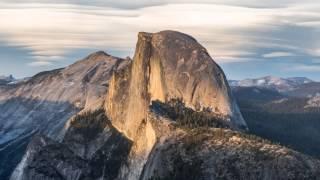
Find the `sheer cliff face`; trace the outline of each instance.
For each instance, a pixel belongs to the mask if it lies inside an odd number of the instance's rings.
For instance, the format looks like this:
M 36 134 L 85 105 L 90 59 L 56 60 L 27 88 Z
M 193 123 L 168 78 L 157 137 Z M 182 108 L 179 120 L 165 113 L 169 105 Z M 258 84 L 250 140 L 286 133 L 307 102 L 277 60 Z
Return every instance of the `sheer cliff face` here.
M 225 120 L 230 122 L 231 127 L 238 129 L 246 129 L 247 127 L 236 104 L 233 99 L 224 74 L 220 67 L 214 62 L 207 52 L 196 40 L 189 36 L 181 33 L 170 31 L 164 31 L 155 34 L 147 33 L 139 33 L 135 54 L 132 65 L 122 72 L 114 75 L 110 83 L 110 89 L 106 103 L 106 109 L 114 125 L 128 136 L 133 139 L 140 124 L 147 117 L 148 107 L 152 101 L 158 100 L 162 102 L 167 102 L 173 99 L 179 99 L 184 102 L 187 106 L 197 111 L 209 110 L 213 114 L 223 116 Z
M 212 116 L 218 116 L 228 123 L 231 128 L 238 129 L 247 129 L 246 124 L 241 115 L 232 97 L 223 72 L 217 64 L 213 61 L 204 48 L 191 37 L 181 33 L 170 31 L 165 31 L 154 34 L 148 33 L 139 33 L 134 57 L 131 65 L 121 71 L 116 72 L 111 79 L 109 91 L 106 101 L 105 108 L 108 116 L 112 122 L 113 126 L 123 133 L 134 142 L 127 167 L 122 168 L 122 173 L 121 177 L 125 179 L 137 179 L 158 137 L 157 137 L 149 117 L 149 107 L 153 101 L 167 102 L 171 100 L 178 99 L 185 103 L 186 106 L 196 111 L 209 111 Z
M 223 115 L 227 121 L 231 121 L 231 125 L 235 128 L 246 129 L 246 124 L 242 117 L 240 112 L 233 98 L 224 74 L 222 70 L 213 60 L 209 55 L 205 48 L 200 45 L 195 39 L 185 34 L 169 31 L 165 31 L 159 33 L 153 34 L 151 38 L 151 43 L 152 53 L 149 59 L 150 74 L 149 91 L 152 100 L 156 99 L 165 102 L 171 99 L 181 99 L 188 106 L 197 111 L 208 109 L 212 111 L 213 113 Z M 139 36 L 151 36 L 144 33 Z

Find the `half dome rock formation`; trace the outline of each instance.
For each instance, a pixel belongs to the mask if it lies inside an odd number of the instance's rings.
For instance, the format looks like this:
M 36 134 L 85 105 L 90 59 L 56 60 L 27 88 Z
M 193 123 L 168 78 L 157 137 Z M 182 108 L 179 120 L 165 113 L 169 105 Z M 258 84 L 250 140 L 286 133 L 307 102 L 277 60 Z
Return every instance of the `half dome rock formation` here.
M 174 99 L 178 99 L 184 102 L 186 106 L 191 108 L 196 111 L 208 111 L 214 116 L 218 116 L 228 122 L 230 126 L 236 129 L 247 129 L 247 125 L 243 119 L 236 103 L 233 98 L 222 69 L 214 62 L 205 49 L 194 38 L 182 33 L 171 31 L 163 31 L 155 34 L 140 32 L 132 65 L 122 72 L 115 74 L 110 83 L 110 89 L 107 100 L 106 109 L 114 125 L 117 127 L 129 137 L 134 138 L 137 129 L 143 119 L 146 119 L 146 113 L 151 102 L 157 100 L 165 103 Z
M 135 53 L 132 64 L 121 71 L 116 72 L 110 81 L 110 85 L 105 107 L 108 116 L 112 122 L 113 126 L 123 133 L 135 143 L 130 154 L 130 160 L 129 165 L 126 170 L 126 175 L 121 178 L 127 179 L 138 179 L 144 165 L 157 139 L 150 120 L 150 106 L 153 102 L 157 102 L 167 103 L 173 100 L 179 100 L 192 110 L 201 112 L 206 111 L 209 117 L 214 117 L 226 123 L 230 127 L 236 129 L 248 129 L 236 104 L 233 99 L 224 74 L 220 67 L 214 62 L 203 47 L 194 39 L 188 35 L 172 31 L 164 31 L 154 34 L 142 32 L 138 34 L 138 40 Z
M 27 150 L 22 160 L 11 176 L 11 180 L 54 180 L 58 179 L 77 180 L 103 180 L 116 180 L 191 179 L 267 179 L 315 179 L 320 176 L 320 161 L 256 137 L 246 134 L 248 129 L 234 100 L 224 74 L 220 67 L 215 63 L 204 48 L 194 39 L 188 35 L 172 31 L 163 31 L 155 34 L 147 33 L 139 33 L 135 54 L 133 60 L 119 60 L 114 64 L 107 67 L 109 76 L 105 78 L 107 86 L 105 93 L 96 99 L 98 103 L 94 103 L 77 114 L 66 122 L 61 134 L 61 139 L 47 138 L 45 134 L 34 137 Z

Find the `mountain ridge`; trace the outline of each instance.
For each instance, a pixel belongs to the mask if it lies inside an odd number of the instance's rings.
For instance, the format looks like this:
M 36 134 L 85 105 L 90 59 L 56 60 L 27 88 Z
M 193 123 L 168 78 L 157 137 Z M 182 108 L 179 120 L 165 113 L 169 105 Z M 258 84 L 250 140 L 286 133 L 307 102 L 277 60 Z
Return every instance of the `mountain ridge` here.
M 95 59 L 91 59 L 92 55 L 82 59 L 81 63 L 76 63 L 65 68 L 39 73 L 27 80 L 18 83 L 6 85 L 0 87 L 0 147 L 2 147 L 0 151 L 1 166 L 0 177 L 6 179 L 5 177 L 10 176 L 10 170 L 16 166 L 19 160 L 21 151 L 27 147 L 19 148 L 15 144 L 24 144 L 30 141 L 31 137 L 34 133 L 40 133 L 57 140 L 63 136 L 65 123 L 73 116 L 84 109 L 94 109 L 103 103 L 102 97 L 106 92 L 108 84 L 108 80 L 111 76 L 113 71 L 120 69 L 130 61 L 101 54 L 100 52 L 100 56 Z M 7 153 L 11 153 L 12 158 L 8 158 Z
M 13 75 L 6 76 L 2 75 L 0 77 L 0 87 L 2 85 L 6 85 L 14 82 L 15 81 L 17 80 L 13 77 Z
M 231 86 L 250 87 L 255 86 L 259 87 L 263 87 L 273 89 L 280 92 L 284 92 L 293 90 L 299 86 L 301 85 L 316 82 L 306 77 L 292 77 L 284 78 L 273 76 L 265 76 L 263 77 L 250 79 L 250 78 L 245 79 L 241 80 L 229 80 Z

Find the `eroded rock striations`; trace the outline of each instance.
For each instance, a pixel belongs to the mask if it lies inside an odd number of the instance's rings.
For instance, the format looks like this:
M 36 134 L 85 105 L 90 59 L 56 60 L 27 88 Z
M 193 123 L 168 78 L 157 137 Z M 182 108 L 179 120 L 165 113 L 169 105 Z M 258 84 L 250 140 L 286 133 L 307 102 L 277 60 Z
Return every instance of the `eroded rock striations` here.
M 34 134 L 39 132 L 56 140 L 58 140 L 63 136 L 65 123 L 74 115 L 81 111 L 86 111 L 101 106 L 108 88 L 108 82 L 112 75 L 112 71 L 122 68 L 131 61 L 114 57 L 99 51 L 68 67 L 51 71 L 39 73 L 28 80 L 4 86 L 0 86 L 0 179 L 7 179 L 20 160 L 30 139 Z
M 125 167 L 123 179 L 137 179 L 139 176 L 151 150 L 156 142 L 156 138 L 154 130 L 148 117 L 149 113 L 149 106 L 153 101 L 168 102 L 177 98 L 195 111 L 202 111 L 206 110 L 212 116 L 218 116 L 229 124 L 233 129 L 247 129 L 246 125 L 241 115 L 237 106 L 232 97 L 223 72 L 219 66 L 213 61 L 206 51 L 196 40 L 189 36 L 181 33 L 170 31 L 166 31 L 155 34 L 147 33 L 139 33 L 137 42 L 135 55 L 131 65 L 122 71 L 116 72 L 110 82 L 110 87 L 105 107 L 108 115 L 115 127 L 129 138 L 135 142 L 130 155 L 129 167 Z
M 204 48 L 194 39 L 188 35 L 172 31 L 165 31 L 157 33 L 139 33 L 134 59 L 112 73 L 106 97 L 102 97 L 104 104 L 78 114 L 67 122 L 61 143 L 41 136 L 35 137 L 30 145 L 23 159 L 12 175 L 11 179 L 27 180 L 36 179 L 68 179 L 72 180 L 89 179 L 121 179 L 125 180 L 174 179 L 304 179 L 317 179 L 320 174 L 320 162 L 307 156 L 256 137 L 244 134 L 248 129 L 234 100 L 224 74 L 220 67 L 215 63 Z
M 139 37 L 133 62 L 131 67 L 124 72 L 115 75 L 111 80 L 110 85 L 110 89 L 107 101 L 106 109 L 115 126 L 132 138 L 134 138 L 136 130 L 143 119 L 145 119 L 148 106 L 152 101 L 157 100 L 163 102 L 167 102 L 173 99 L 179 99 L 184 102 L 186 106 L 198 111 L 209 110 L 214 115 L 222 115 L 226 121 L 230 121 L 230 126 L 236 129 L 247 129 L 246 124 L 232 96 L 224 74 L 220 67 L 214 62 L 207 52 L 196 40 L 189 36 L 184 34 L 171 31 L 165 31 L 156 34 L 144 33 L 139 33 Z M 123 89 L 121 86 L 127 86 Z

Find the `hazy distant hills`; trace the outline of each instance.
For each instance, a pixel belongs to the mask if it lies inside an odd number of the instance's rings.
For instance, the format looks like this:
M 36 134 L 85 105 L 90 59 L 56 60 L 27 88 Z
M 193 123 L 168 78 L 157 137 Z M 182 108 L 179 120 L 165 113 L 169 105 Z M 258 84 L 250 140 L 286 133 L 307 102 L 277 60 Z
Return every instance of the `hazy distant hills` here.
M 307 78 L 271 78 L 270 77 L 258 78 L 253 80 L 231 81 L 233 93 L 236 98 L 242 113 L 252 133 L 276 141 L 300 151 L 320 158 L 320 84 Z
M 1 75 L 0 78 L 0 85 L 6 85 L 10 83 L 15 81 L 16 79 L 11 75 L 7 76 Z
M 286 94 L 291 95 L 289 96 L 306 97 L 311 97 L 316 96 L 320 94 L 320 82 L 313 82 L 309 83 L 306 83 L 296 87 L 296 88 L 290 91 L 287 91 Z
M 287 102 L 300 102 L 296 108 L 300 111 L 308 110 L 315 108 L 320 108 L 320 83 L 309 79 L 305 77 L 282 78 L 270 76 L 266 76 L 261 78 L 240 80 L 239 81 L 231 80 L 229 82 L 232 88 L 234 93 L 241 99 L 254 100 L 264 99 L 270 101 L 278 99 L 279 101 L 274 102 L 274 106 L 285 104 L 291 104 Z M 283 110 L 282 108 L 279 110 Z
M 276 90 L 280 92 L 284 92 L 293 90 L 301 85 L 310 83 L 314 82 L 314 81 L 305 77 L 299 77 L 283 78 L 272 76 L 267 76 L 263 77 L 254 79 L 234 80 L 230 80 L 229 82 L 230 86 L 250 87 L 262 87 Z

